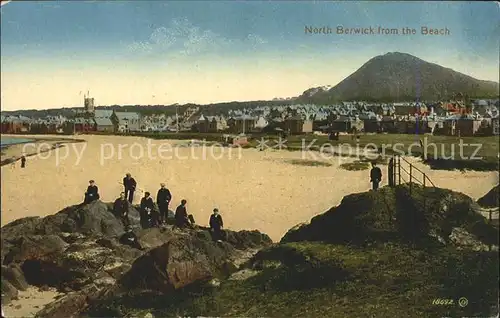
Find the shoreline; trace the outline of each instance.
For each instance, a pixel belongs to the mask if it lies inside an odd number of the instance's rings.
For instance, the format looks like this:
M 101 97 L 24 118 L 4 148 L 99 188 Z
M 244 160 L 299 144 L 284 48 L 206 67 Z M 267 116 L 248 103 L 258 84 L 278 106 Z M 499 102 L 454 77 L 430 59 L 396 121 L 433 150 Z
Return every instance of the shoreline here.
M 2 166 L 10 164 L 14 164 L 21 159 L 24 153 L 26 158 L 38 155 L 41 153 L 44 153 L 52 151 L 58 148 L 63 147 L 67 144 L 86 142 L 86 141 L 82 139 L 70 138 L 62 138 L 56 135 L 44 135 L 44 137 L 34 137 L 40 135 L 21 135 L 3 134 L 2 136 L 13 138 L 26 139 L 30 139 L 30 141 L 23 142 L 19 143 L 11 144 L 4 145 L 1 149 L 0 166 Z M 30 152 L 23 153 L 23 148 L 28 144 L 39 145 L 43 144 L 47 144 L 51 146 L 49 149 L 45 149 L 40 151 L 35 150 Z

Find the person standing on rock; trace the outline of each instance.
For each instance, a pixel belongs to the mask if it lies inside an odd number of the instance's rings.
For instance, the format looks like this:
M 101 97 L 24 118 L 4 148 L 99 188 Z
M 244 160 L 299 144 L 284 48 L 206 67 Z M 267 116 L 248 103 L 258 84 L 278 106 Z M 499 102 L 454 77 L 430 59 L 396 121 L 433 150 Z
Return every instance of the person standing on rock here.
M 137 184 L 134 178 L 132 178 L 130 173 L 127 173 L 123 181 L 125 196 L 129 199 L 127 200 L 131 203 L 133 202 L 134 194 Z
M 223 234 L 223 230 L 222 232 L 223 226 L 223 221 L 218 209 L 216 207 L 213 211 L 213 213 L 210 218 L 209 223 L 210 227 L 210 231 L 212 235 L 213 240 L 218 242 L 222 242 Z
M 113 207 L 113 212 L 117 218 L 118 216 L 122 221 L 125 227 L 130 226 L 130 221 L 128 217 L 129 207 L 129 203 L 126 199 L 125 194 L 124 192 L 121 192 L 119 198 L 115 200 Z
M 168 216 L 168 212 L 169 204 L 171 200 L 172 197 L 170 191 L 166 188 L 164 183 L 159 184 L 161 187 L 158 192 L 157 195 L 157 204 L 159 209 L 160 217 L 160 223 L 166 223 L 167 218 Z
M 371 182 L 373 186 L 372 188 L 375 192 L 377 190 L 381 181 L 382 177 L 382 173 L 380 168 L 376 166 L 376 162 L 372 162 L 372 168 L 370 172 L 370 182 Z
M 99 199 L 98 187 L 95 185 L 95 181 L 94 180 L 90 180 L 89 183 L 89 185 L 85 194 L 85 199 L 84 203 L 86 204 L 90 203 Z
M 141 199 L 140 208 L 140 222 L 142 227 L 144 228 L 148 228 L 150 227 L 150 223 L 151 215 L 153 211 L 154 207 L 154 202 L 152 198 L 151 199 L 150 194 L 149 192 L 145 192 L 145 196 Z
M 178 206 L 175 212 L 175 225 L 180 228 L 191 227 L 192 227 L 192 225 L 190 221 L 188 216 L 186 206 L 187 202 L 184 198 L 181 202 L 181 205 Z

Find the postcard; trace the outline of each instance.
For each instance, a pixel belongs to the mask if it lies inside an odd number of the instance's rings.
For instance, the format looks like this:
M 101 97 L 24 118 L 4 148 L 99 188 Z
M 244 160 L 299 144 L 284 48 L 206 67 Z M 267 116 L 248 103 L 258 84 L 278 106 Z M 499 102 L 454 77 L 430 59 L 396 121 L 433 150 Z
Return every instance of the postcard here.
M 370 1 L 20 1 L 1 1 L 1 207 L 2 317 L 493 317 L 498 314 L 499 176 L 499 6 L 498 2 Z

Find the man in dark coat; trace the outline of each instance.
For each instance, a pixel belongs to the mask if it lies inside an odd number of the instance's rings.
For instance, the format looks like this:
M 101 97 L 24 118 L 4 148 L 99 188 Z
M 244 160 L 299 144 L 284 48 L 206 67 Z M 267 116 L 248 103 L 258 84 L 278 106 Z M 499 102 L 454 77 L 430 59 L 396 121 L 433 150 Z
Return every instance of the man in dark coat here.
M 165 223 L 167 219 L 168 215 L 168 211 L 169 205 L 170 202 L 172 197 L 170 191 L 166 188 L 164 183 L 161 183 L 161 187 L 158 192 L 157 195 L 157 204 L 159 209 L 160 217 L 160 221 L 161 223 Z
M 123 181 L 125 196 L 129 199 L 127 200 L 131 203 L 133 202 L 134 194 L 137 184 L 134 178 L 132 178 L 130 173 L 127 173 Z
M 26 164 L 26 157 L 23 155 L 21 158 L 21 168 L 25 168 Z
M 152 198 L 151 199 L 150 194 L 149 192 L 145 192 L 145 196 L 141 199 L 140 208 L 140 221 L 142 228 L 146 228 L 150 227 L 150 220 L 153 212 L 154 206 L 154 202 Z
M 209 223 L 210 227 L 210 231 L 212 235 L 213 240 L 218 242 L 222 242 L 223 236 L 223 230 L 222 232 L 223 226 L 223 221 L 218 209 L 216 207 L 213 211 L 213 213 L 210 218 Z
M 140 250 L 144 250 L 143 249 L 139 242 L 137 237 L 130 226 L 126 226 L 126 232 L 120 237 L 119 242 L 124 245 L 127 245 Z
M 372 162 L 372 168 L 370 172 L 370 182 L 371 182 L 373 186 L 373 190 L 376 191 L 378 188 L 382 178 L 382 173 L 379 167 L 377 167 L 375 162 Z
M 86 192 L 85 193 L 85 197 L 84 204 L 87 204 L 99 199 L 98 187 L 95 185 L 95 181 L 94 180 L 90 180 L 89 183 L 89 185 Z
M 181 202 L 181 205 L 178 206 L 175 212 L 175 225 L 180 228 L 191 227 L 192 227 L 191 222 L 188 216 L 186 207 L 187 201 L 183 199 Z
M 125 227 L 130 226 L 130 221 L 128 217 L 129 207 L 129 202 L 126 200 L 124 191 L 120 194 L 120 198 L 116 199 L 113 206 L 113 212 L 115 216 L 121 219 Z

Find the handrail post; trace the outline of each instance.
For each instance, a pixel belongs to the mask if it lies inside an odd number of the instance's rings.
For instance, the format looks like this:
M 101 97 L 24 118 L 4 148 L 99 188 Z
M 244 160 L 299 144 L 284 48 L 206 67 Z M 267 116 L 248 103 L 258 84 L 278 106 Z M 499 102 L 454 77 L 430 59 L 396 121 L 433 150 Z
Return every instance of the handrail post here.
M 425 173 L 421 173 L 423 174 L 423 185 L 425 189 L 426 186 L 426 177 Z
M 401 167 L 400 156 L 398 156 L 398 173 L 399 183 L 397 184 L 401 184 Z
M 411 195 L 412 185 L 412 166 L 410 163 L 409 172 L 409 181 L 410 193 Z
M 392 173 L 392 177 L 391 175 L 392 179 L 393 187 L 396 186 L 396 168 L 395 170 L 396 164 L 396 158 L 397 157 L 393 156 L 393 160 Z

